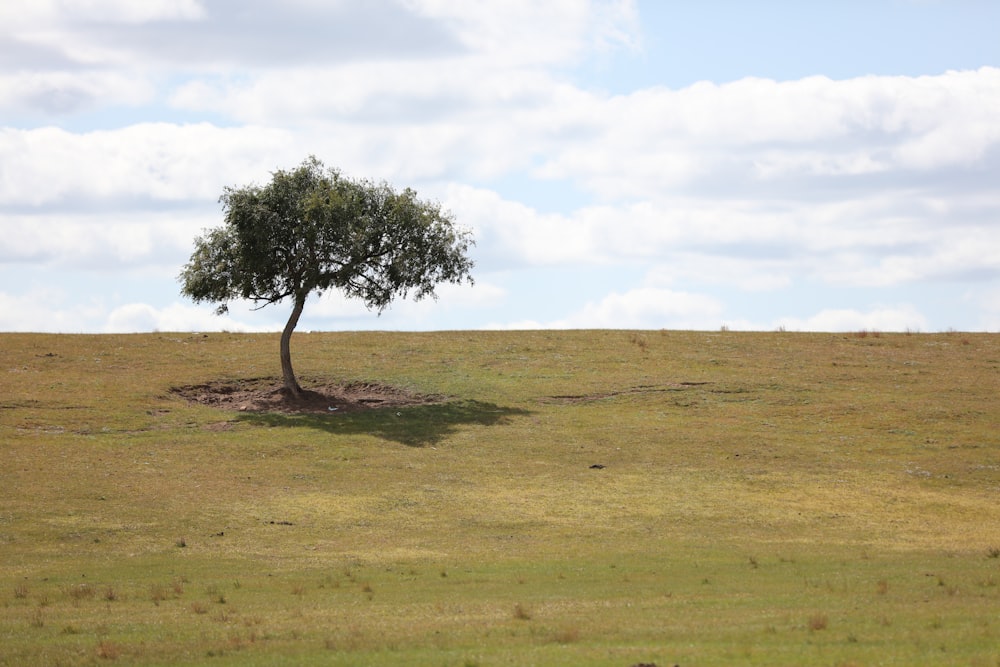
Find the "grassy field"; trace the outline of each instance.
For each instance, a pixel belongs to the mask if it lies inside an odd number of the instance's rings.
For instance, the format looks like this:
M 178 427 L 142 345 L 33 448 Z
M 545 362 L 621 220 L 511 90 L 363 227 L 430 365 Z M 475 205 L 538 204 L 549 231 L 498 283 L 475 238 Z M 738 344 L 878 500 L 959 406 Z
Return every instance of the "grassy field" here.
M 298 333 L 291 344 L 302 384 L 332 380 L 379 382 L 445 398 L 440 404 L 327 415 L 253 414 L 186 403 L 172 388 L 222 379 L 279 377 L 277 335 L 212 334 L 72 335 L 0 334 L 0 665 L 611 665 L 1000 665 L 1000 336 L 987 334 L 828 334 L 707 332 L 549 331 L 545 332 Z

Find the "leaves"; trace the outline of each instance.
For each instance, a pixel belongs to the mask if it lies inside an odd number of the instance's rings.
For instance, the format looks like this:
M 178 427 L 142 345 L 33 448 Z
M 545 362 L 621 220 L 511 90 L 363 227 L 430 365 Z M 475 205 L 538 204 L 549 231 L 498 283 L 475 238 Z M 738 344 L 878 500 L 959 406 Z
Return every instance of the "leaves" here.
M 180 276 L 183 294 L 198 302 L 219 303 L 219 312 L 224 312 L 229 301 L 243 297 L 265 306 L 292 296 L 303 301 L 310 292 L 337 289 L 349 297 L 361 299 L 368 307 L 381 311 L 397 298 L 433 296 L 437 283 L 471 281 L 472 263 L 466 254 L 474 242 L 469 231 L 457 227 L 451 215 L 434 202 L 421 201 L 410 188 L 397 192 L 387 183 L 350 179 L 311 156 L 293 171 L 276 170 L 269 185 L 226 188 L 220 199 L 225 213 L 225 226 L 208 231 L 195 240 L 195 250 Z

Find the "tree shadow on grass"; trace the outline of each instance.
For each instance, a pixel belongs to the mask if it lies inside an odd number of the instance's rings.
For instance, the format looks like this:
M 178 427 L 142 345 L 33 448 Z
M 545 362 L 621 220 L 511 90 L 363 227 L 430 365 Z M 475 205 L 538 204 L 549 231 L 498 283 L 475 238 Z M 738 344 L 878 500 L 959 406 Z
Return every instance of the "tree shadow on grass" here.
M 512 417 L 531 415 L 531 410 L 499 406 L 492 403 L 474 400 L 460 400 L 440 403 L 384 408 L 340 413 L 318 414 L 243 413 L 236 418 L 242 422 L 273 427 L 308 427 L 339 435 L 370 435 L 414 447 L 432 446 L 454 433 L 463 425 L 497 426 L 508 423 Z

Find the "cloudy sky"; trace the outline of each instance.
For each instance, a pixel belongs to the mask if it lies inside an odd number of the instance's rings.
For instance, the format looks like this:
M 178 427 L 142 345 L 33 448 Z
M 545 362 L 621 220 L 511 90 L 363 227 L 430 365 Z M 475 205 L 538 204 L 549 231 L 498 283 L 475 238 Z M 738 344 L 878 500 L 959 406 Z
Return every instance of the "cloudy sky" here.
M 475 287 L 441 287 L 438 301 L 398 302 L 380 316 L 333 294 L 310 300 L 298 329 L 632 328 L 794 330 L 1000 330 L 1000 2 L 989 0 L 704 0 L 494 0 L 4 0 L 0 6 L 0 331 L 100 332 L 281 329 L 291 307 L 283 304 L 256 311 L 237 303 L 225 318 L 180 297 L 177 278 L 198 233 L 223 221 L 218 199 L 224 186 L 266 182 L 276 168 L 293 168 L 311 154 L 353 176 L 383 179 L 439 201 L 475 234 Z

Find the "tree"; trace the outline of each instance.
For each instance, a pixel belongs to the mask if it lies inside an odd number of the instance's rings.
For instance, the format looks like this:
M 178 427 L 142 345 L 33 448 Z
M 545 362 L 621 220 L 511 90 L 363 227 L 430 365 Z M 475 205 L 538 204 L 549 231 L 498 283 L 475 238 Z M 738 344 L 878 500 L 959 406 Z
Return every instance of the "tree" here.
M 435 297 L 436 284 L 472 282 L 470 271 L 473 266 L 466 253 L 474 242 L 469 231 L 457 227 L 450 213 L 444 212 L 437 203 L 420 200 L 410 188 L 397 192 L 387 183 L 350 179 L 311 156 L 293 171 L 274 171 L 271 182 L 264 186 L 226 187 L 220 199 L 224 212 L 224 226 L 209 230 L 195 240 L 195 250 L 179 277 L 182 293 L 197 302 L 218 303 L 217 314 L 227 313 L 229 301 L 240 298 L 251 300 L 260 308 L 291 298 L 292 311 L 280 337 L 280 357 L 285 391 L 298 398 L 302 392 L 291 365 L 290 340 L 309 295 L 335 289 L 381 313 L 396 297 Z

